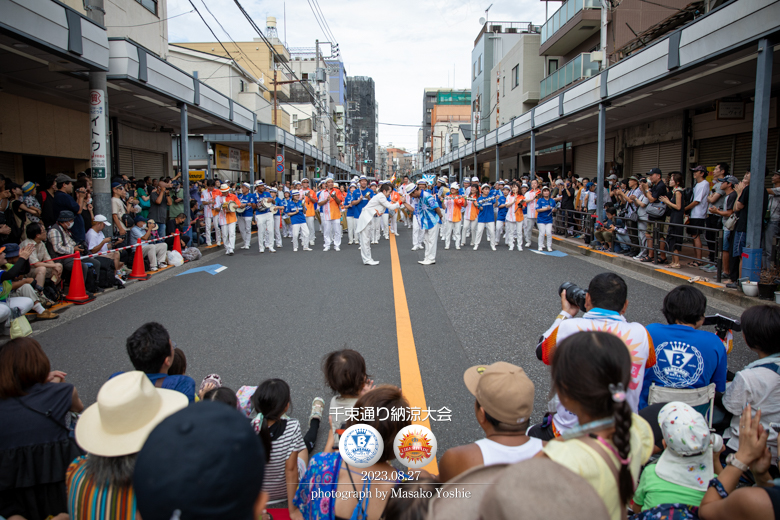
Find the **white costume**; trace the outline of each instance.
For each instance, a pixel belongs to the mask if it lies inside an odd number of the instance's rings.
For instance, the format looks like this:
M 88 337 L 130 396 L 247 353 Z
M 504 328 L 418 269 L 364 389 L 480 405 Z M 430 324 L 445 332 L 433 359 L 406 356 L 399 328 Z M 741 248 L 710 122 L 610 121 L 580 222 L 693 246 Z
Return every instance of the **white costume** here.
M 371 256 L 371 250 L 370 246 L 371 240 L 372 224 L 375 216 L 383 214 L 386 209 L 393 211 L 400 205 L 389 202 L 383 192 L 379 192 L 370 198 L 366 206 L 362 209 L 361 214 L 357 221 L 356 230 L 358 234 L 362 259 L 364 264 L 369 265 L 376 265 Z

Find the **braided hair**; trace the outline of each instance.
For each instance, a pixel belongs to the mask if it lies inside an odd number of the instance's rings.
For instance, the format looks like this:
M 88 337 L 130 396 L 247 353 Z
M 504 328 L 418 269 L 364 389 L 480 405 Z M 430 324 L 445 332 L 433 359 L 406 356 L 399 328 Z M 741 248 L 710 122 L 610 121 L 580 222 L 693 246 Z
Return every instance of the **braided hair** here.
M 622 390 L 624 395 L 630 381 L 631 365 L 631 358 L 625 343 L 618 337 L 610 333 L 597 331 L 586 331 L 572 335 L 558 344 L 552 363 L 551 372 L 553 389 L 561 396 L 578 404 L 593 420 L 613 417 L 615 430 L 612 436 L 612 441 L 621 460 L 618 476 L 618 483 L 620 498 L 623 505 L 627 505 L 634 493 L 634 481 L 629 469 L 628 462 L 630 451 L 630 429 L 632 422 L 632 412 L 623 395 L 617 395 L 615 400 L 612 395 Z

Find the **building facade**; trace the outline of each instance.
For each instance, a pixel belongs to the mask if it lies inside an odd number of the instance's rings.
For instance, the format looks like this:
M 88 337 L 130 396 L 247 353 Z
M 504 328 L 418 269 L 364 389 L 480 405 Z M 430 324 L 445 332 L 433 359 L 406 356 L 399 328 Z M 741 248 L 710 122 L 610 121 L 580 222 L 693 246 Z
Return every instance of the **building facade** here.
M 374 81 L 371 77 L 359 76 L 349 76 L 347 80 L 347 102 L 348 110 L 347 119 L 349 123 L 347 130 L 346 145 L 353 150 L 355 165 L 365 173 L 373 173 L 376 167 L 377 157 L 378 117 L 378 106 L 376 102 Z

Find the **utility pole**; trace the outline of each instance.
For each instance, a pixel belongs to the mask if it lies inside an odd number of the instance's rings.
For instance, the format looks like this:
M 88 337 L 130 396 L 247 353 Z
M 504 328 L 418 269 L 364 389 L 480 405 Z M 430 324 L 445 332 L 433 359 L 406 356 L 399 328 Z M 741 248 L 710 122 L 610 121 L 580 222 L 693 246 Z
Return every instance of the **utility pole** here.
M 274 104 L 273 123 L 275 128 L 277 127 L 277 73 L 275 59 L 274 61 L 274 100 Z M 276 178 L 277 167 L 278 165 L 277 161 L 278 153 L 278 143 L 275 135 L 274 138 L 274 178 Z M 284 182 L 284 177 L 282 177 L 282 182 Z M 273 130 L 276 134 L 276 129 Z
M 91 175 L 93 182 L 93 188 L 94 212 L 110 218 L 111 214 L 111 153 L 109 143 L 109 137 L 110 133 L 107 92 L 107 72 L 89 72 L 90 101 L 90 123 Z M 105 13 L 103 0 L 90 0 L 86 6 L 88 18 L 103 26 Z

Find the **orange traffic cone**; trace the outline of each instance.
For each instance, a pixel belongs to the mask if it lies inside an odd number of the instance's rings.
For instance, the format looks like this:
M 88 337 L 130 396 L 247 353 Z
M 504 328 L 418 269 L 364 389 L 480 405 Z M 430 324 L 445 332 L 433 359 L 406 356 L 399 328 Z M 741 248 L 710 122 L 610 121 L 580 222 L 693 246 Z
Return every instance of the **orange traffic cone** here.
M 132 273 L 127 277 L 130 279 L 142 280 L 146 280 L 150 277 L 148 276 L 145 270 L 143 254 L 141 243 L 141 239 L 138 239 L 134 257 Z
M 173 250 L 178 252 L 180 254 L 182 253 L 180 237 L 179 230 L 177 229 L 176 228 L 173 246 Z
M 79 304 L 83 304 L 93 300 L 94 298 L 87 295 L 85 287 L 82 265 L 79 252 L 76 252 L 71 271 L 71 277 L 67 294 L 65 298 L 68 301 Z

